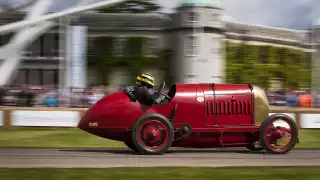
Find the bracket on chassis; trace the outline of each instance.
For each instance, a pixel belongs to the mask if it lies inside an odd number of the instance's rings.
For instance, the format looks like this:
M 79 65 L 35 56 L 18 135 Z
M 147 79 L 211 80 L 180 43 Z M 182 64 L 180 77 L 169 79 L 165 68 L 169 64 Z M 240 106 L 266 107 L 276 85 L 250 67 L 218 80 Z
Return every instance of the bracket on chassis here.
M 190 134 L 191 136 L 192 130 L 191 126 L 187 124 L 183 124 L 179 129 L 175 130 L 175 134 L 176 132 L 180 132 L 181 137 L 177 138 L 178 139 L 174 139 L 174 141 L 177 141 L 185 137 L 188 137 Z
M 175 133 L 178 132 L 180 132 L 181 137 L 178 138 L 173 141 L 177 141 L 181 139 L 190 135 L 192 131 L 191 125 L 190 127 L 188 124 L 183 124 L 179 129 L 175 129 Z M 177 105 L 176 103 L 172 111 L 171 112 L 169 119 L 169 120 L 172 124 L 174 121 L 174 117 L 176 113 L 178 107 L 178 103 Z
M 176 113 L 178 107 L 178 103 L 177 105 L 176 103 L 172 111 L 171 112 L 169 119 L 170 122 L 173 123 L 174 117 Z

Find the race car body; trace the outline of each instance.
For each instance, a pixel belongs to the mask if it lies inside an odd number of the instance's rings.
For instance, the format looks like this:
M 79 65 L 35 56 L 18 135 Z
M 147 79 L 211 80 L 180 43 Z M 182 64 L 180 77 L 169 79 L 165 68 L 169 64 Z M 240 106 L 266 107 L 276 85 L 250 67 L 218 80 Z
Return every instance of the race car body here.
M 130 148 L 140 153 L 147 154 L 161 154 L 171 147 L 209 148 L 224 147 L 246 147 L 251 150 L 266 150 L 275 153 L 287 153 L 295 146 L 298 141 L 298 130 L 294 120 L 288 116 L 281 114 L 274 114 L 269 116 L 269 104 L 265 93 L 261 88 L 248 84 L 218 84 L 173 84 L 170 88 L 167 94 L 162 92 L 163 86 L 159 91 L 159 95 L 166 96 L 166 100 L 162 104 L 150 106 L 146 106 L 142 105 L 137 102 L 131 102 L 127 96 L 121 91 L 104 97 L 89 109 L 82 118 L 77 127 L 89 133 L 105 138 L 124 142 Z M 284 122 L 279 124 L 279 120 Z M 286 144 L 282 145 L 286 140 Z

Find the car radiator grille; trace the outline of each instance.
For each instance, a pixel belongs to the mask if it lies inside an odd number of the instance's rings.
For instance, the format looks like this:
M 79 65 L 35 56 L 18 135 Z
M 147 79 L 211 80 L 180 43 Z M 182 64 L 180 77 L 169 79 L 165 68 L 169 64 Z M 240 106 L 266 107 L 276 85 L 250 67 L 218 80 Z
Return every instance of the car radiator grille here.
M 231 102 L 221 101 L 218 101 L 214 102 L 207 102 L 206 107 L 207 107 L 206 109 L 207 115 L 252 115 L 252 105 L 250 101 L 241 101 Z

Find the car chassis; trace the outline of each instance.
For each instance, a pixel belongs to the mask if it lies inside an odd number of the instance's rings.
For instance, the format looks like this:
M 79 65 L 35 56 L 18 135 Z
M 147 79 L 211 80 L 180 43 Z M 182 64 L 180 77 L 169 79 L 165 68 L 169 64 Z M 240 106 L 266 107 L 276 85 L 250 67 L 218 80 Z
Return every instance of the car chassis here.
M 294 119 L 287 115 L 283 114 L 275 114 L 269 115 L 269 106 L 267 98 L 264 91 L 259 87 L 248 84 L 215 84 L 211 83 L 193 84 L 173 84 L 167 93 L 162 92 L 166 83 L 162 83 L 157 91 L 160 97 L 165 95 L 166 99 L 162 104 L 150 106 L 143 105 L 138 102 L 132 103 L 122 91 L 106 96 L 99 101 L 88 110 L 84 115 L 78 125 L 79 128 L 89 133 L 105 138 L 124 142 L 129 148 L 141 154 L 163 154 L 171 147 L 206 148 L 229 147 L 245 147 L 253 151 L 260 151 L 265 150 L 272 153 L 279 154 L 287 153 L 299 142 L 298 137 L 298 129 Z

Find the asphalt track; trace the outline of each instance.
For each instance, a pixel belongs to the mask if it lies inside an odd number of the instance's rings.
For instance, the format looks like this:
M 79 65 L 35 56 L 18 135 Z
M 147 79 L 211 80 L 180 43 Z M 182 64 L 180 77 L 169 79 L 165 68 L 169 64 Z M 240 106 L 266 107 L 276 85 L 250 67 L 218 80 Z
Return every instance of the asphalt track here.
M 0 149 L 0 167 L 3 168 L 99 168 L 122 167 L 145 167 L 178 166 L 222 167 L 243 166 L 320 166 L 320 150 L 294 150 L 287 154 L 281 155 L 268 154 L 264 152 L 255 153 L 245 150 L 227 150 L 229 149 L 205 150 L 182 149 L 170 150 L 165 154 L 153 156 L 139 155 L 135 154 L 133 151 L 126 149 L 110 150 L 112 149 L 97 149 L 95 150 L 89 149 L 24 149 L 14 148 L 16 149 Z

